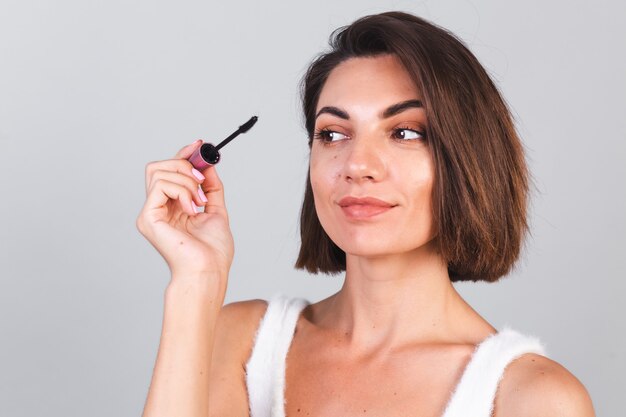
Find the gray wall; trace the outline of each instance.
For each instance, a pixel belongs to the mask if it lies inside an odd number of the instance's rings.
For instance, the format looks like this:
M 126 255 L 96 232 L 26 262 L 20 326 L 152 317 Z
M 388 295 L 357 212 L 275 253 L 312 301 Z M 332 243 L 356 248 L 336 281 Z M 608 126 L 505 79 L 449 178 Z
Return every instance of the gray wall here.
M 141 414 L 160 337 L 164 289 L 169 279 L 166 263 L 135 228 L 135 220 L 144 202 L 144 169 L 147 162 L 171 158 L 179 148 L 197 138 L 218 141 L 253 114 L 260 115 L 256 128 L 227 147 L 219 169 L 224 184 L 237 248 L 226 301 L 268 297 L 279 291 L 316 301 L 340 289 L 341 277 L 311 276 L 292 268 L 298 248 L 298 214 L 307 167 L 307 146 L 299 112 L 297 82 L 311 58 L 325 47 L 330 30 L 366 14 L 395 9 L 413 12 L 450 29 L 466 41 L 493 76 L 514 111 L 537 186 L 532 205 L 532 236 L 517 270 L 498 285 L 460 284 L 457 288 L 496 328 L 506 324 L 543 339 L 551 357 L 566 366 L 588 387 L 599 416 L 617 416 L 624 384 L 617 377 L 626 373 L 624 314 L 623 258 L 626 247 L 625 196 L 626 76 L 624 2 L 540 1 L 376 1 L 254 2 L 56 1 L 1 0 L 0 5 L 0 315 L 0 416 L 129 416 Z

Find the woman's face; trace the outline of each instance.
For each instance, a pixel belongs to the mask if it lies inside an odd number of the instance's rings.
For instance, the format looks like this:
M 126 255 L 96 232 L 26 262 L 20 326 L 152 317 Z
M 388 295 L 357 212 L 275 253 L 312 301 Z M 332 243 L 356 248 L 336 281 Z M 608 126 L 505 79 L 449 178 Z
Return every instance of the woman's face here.
M 330 74 L 322 90 L 316 110 L 315 135 L 311 148 L 310 175 L 316 210 L 322 226 L 331 239 L 349 255 L 374 256 L 409 252 L 421 248 L 434 238 L 431 192 L 434 178 L 434 165 L 424 133 L 428 122 L 420 103 L 421 97 L 405 69 L 394 55 L 383 55 L 377 57 L 351 58 L 337 66 Z

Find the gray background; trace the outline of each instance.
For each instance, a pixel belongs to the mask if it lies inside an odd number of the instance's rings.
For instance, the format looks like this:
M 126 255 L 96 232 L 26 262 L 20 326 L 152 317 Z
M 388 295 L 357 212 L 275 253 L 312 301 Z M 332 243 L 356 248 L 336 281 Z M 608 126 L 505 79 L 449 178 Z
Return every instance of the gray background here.
M 307 165 L 307 148 L 298 99 L 297 83 L 312 57 L 325 48 L 331 30 L 366 14 L 396 9 L 412 12 L 444 26 L 465 40 L 493 77 L 513 109 L 537 186 L 532 202 L 532 235 L 516 271 L 498 284 L 458 284 L 459 290 L 486 319 L 499 328 L 506 324 L 543 339 L 551 357 L 565 366 L 589 388 L 598 416 L 617 416 L 624 390 L 625 356 L 623 258 L 626 247 L 625 196 L 626 76 L 624 2 L 542 1 L 355 1 L 265 2 L 45 1 L 0 0 L 0 294 L 0 416 L 130 416 L 142 413 L 160 336 L 164 290 L 169 280 L 167 265 L 135 228 L 135 220 L 144 202 L 144 169 L 148 161 L 170 159 L 179 148 L 198 138 L 216 142 L 254 114 L 260 115 L 257 127 L 228 146 L 218 169 L 224 182 L 236 248 L 226 301 L 269 297 L 278 291 L 316 301 L 340 289 L 341 277 L 311 276 L 292 268 L 298 249 L 298 216 Z

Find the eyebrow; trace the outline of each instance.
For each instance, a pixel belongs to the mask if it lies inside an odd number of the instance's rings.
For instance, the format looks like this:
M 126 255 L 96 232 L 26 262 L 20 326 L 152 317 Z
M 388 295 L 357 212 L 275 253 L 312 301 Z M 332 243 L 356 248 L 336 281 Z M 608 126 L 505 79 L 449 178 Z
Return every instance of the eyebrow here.
M 384 118 L 388 118 L 398 114 L 410 108 L 422 108 L 423 106 L 421 100 L 411 99 L 391 105 L 382 112 L 381 117 Z M 349 115 L 346 111 L 334 106 L 326 106 L 321 108 L 317 114 L 316 113 L 316 118 L 322 114 L 327 113 L 338 117 L 346 120 L 350 119 Z

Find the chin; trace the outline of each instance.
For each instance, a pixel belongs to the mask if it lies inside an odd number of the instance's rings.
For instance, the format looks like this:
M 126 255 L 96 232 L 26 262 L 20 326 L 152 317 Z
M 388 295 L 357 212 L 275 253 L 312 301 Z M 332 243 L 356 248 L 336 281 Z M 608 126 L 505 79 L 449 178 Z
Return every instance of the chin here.
M 428 246 L 429 241 L 425 240 L 420 242 L 401 242 L 397 240 L 385 239 L 381 239 L 379 235 L 376 239 L 369 238 L 361 239 L 332 239 L 347 255 L 370 258 L 381 257 L 413 252 L 419 250 L 420 248 Z
M 347 233 L 337 233 L 329 234 L 329 236 L 335 244 L 347 254 L 360 257 L 380 257 L 394 255 L 414 253 L 433 250 L 436 245 L 435 233 L 430 232 L 413 234 L 411 237 L 405 232 L 399 232 L 395 233 L 387 227 L 387 230 L 343 230 Z

